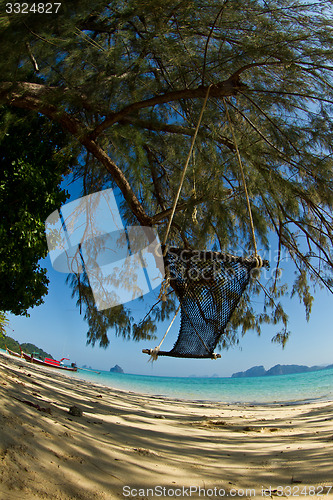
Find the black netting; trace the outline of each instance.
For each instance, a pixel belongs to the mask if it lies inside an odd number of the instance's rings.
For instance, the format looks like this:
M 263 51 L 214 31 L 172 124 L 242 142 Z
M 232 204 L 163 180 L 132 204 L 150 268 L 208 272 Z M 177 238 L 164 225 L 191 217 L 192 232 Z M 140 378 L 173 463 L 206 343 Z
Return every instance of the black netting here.
M 187 250 L 175 248 L 170 248 L 165 257 L 165 266 L 170 274 L 170 283 L 177 295 L 181 305 L 181 324 L 178 339 L 170 352 L 159 351 L 159 355 L 192 358 L 210 358 L 218 342 L 250 279 L 251 270 L 258 266 L 258 258 L 242 258 L 216 252 L 204 252 Z

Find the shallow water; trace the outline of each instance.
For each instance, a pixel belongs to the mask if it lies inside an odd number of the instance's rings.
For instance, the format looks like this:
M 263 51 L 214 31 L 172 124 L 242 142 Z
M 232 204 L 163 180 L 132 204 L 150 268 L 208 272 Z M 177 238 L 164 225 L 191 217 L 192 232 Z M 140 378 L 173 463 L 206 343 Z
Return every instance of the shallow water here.
M 70 375 L 75 377 L 122 390 L 152 395 L 166 396 L 171 398 L 201 401 L 216 401 L 228 403 L 253 403 L 251 404 L 305 402 L 319 400 L 333 400 L 333 369 L 314 372 L 288 375 L 246 378 L 198 378 L 164 377 L 112 373 L 102 370 L 99 375 L 91 372 L 78 372 Z
M 287 375 L 241 378 L 164 377 L 113 373 L 103 370 L 99 374 L 86 371 L 70 372 L 58 371 L 76 379 L 80 379 L 129 392 L 169 397 L 174 399 L 198 401 L 210 401 L 228 403 L 271 404 L 303 402 L 309 402 L 318 400 L 325 401 L 333 401 L 333 369 L 328 369 L 315 372 Z M 1 348 L 0 352 L 4 352 Z

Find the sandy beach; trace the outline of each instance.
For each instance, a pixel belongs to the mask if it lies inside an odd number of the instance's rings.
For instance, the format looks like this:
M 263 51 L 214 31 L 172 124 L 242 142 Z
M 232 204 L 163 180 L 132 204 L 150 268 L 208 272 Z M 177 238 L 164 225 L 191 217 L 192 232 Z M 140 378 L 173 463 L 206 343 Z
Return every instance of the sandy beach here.
M 73 499 L 79 500 L 128 498 L 147 499 L 159 497 L 205 498 L 265 498 L 292 497 L 333 498 L 333 402 L 319 402 L 301 405 L 251 406 L 181 401 L 124 392 L 70 378 L 58 370 L 42 368 L 4 354 L 0 354 L 0 379 L 1 397 L 0 420 L 0 498 L 4 500 L 45 498 L 62 500 Z M 78 417 L 68 412 L 73 405 L 79 407 L 84 414 Z

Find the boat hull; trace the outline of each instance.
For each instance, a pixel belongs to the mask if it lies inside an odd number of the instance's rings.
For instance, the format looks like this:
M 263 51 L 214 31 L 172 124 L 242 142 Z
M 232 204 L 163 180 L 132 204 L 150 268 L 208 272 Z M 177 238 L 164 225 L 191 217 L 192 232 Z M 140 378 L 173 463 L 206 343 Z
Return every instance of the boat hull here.
M 22 358 L 22 355 L 16 352 L 11 350 L 6 347 L 6 349 L 7 353 L 13 356 L 20 358 Z
M 37 365 L 46 367 L 59 369 L 67 371 L 71 371 L 75 372 L 77 371 L 77 367 L 68 367 L 66 366 L 49 363 L 46 362 L 37 358 L 35 358 L 31 355 L 21 351 L 24 359 Z

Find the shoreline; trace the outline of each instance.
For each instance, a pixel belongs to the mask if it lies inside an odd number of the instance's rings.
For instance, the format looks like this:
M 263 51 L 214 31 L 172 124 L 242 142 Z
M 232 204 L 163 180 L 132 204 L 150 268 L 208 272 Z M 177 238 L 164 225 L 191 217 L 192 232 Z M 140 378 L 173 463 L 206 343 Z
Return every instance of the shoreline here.
M 44 498 L 62 500 L 105 500 L 121 498 L 154 498 L 146 488 L 165 487 L 221 488 L 227 492 L 234 491 L 234 498 L 263 498 L 263 491 L 279 488 L 317 488 L 318 499 L 322 488 L 325 498 L 333 497 L 332 477 L 333 435 L 333 401 L 321 401 L 287 405 L 251 405 L 182 400 L 157 395 L 151 396 L 112 388 L 60 373 L 53 369 L 48 370 L 1 353 L 0 357 L 1 395 L 0 421 L 1 425 L 0 442 L 0 498 L 25 500 Z M 82 417 L 68 414 L 70 406 L 79 406 L 83 412 Z M 245 494 L 245 489 L 256 489 L 256 496 Z M 137 488 L 142 488 L 141 496 L 133 494 Z M 194 492 L 190 498 L 203 498 Z
M 223 395 L 220 399 L 200 398 L 193 396 L 187 397 L 182 394 L 178 395 L 168 394 L 168 388 L 165 388 L 165 393 L 161 392 L 147 391 L 143 388 L 139 387 L 135 387 L 131 392 L 149 397 L 155 396 L 168 399 L 174 401 L 182 401 L 231 405 L 272 406 L 286 405 L 286 406 L 311 403 L 320 401 L 325 402 L 333 402 L 333 394 L 331 390 L 325 395 L 323 387 L 323 394 L 319 395 L 306 395 L 293 398 L 289 395 L 285 395 L 285 399 L 275 399 L 270 401 L 254 400 L 233 400 L 227 399 L 223 400 Z M 119 386 L 120 379 L 105 378 L 104 373 L 109 376 L 109 372 L 100 371 L 101 382 L 97 380 L 96 376 L 90 377 L 78 372 L 74 376 L 79 380 L 83 380 L 89 383 L 98 384 L 125 392 L 129 392 L 127 388 Z M 134 385 L 141 383 L 135 377 L 146 379 L 151 378 L 153 382 L 157 379 L 167 380 L 172 379 L 176 382 L 192 380 L 190 377 L 169 377 L 149 375 L 126 374 L 120 376 L 134 377 Z M 215 383 L 217 381 L 230 381 L 232 377 L 220 377 L 222 378 L 213 377 L 210 379 L 205 377 L 203 380 L 210 380 Z M 262 377 L 249 379 L 254 385 L 258 379 L 260 384 Z M 126 381 L 127 385 L 130 386 L 131 381 L 129 377 Z M 296 376 L 302 376 L 305 374 L 293 374 Z M 274 377 L 274 378 L 285 377 L 284 375 Z M 202 380 L 196 377 L 193 380 Z M 289 380 L 290 385 L 293 383 Z M 216 386 L 216 390 L 220 389 Z M 159 389 L 163 389 L 161 386 Z
M 141 397 L 161 399 L 171 403 L 188 403 L 207 404 L 227 406 L 233 406 L 237 407 L 241 406 L 254 407 L 267 407 L 274 408 L 276 407 L 305 405 L 318 402 L 327 403 L 333 403 L 333 399 L 329 396 L 325 396 L 314 398 L 310 398 L 295 400 L 291 400 L 267 402 L 245 401 L 246 402 L 236 401 L 232 402 L 206 399 L 189 399 L 169 396 L 169 395 L 140 392 L 131 390 L 127 390 L 100 383 L 83 378 L 77 378 L 74 380 L 79 380 L 85 383 L 119 392 L 123 394 L 128 394 L 137 395 Z M 70 375 L 66 374 L 65 375 L 70 377 Z
M 303 405 L 319 402 L 333 402 L 333 398 L 332 394 L 325 394 L 320 396 L 306 397 L 298 399 L 290 399 L 267 401 L 257 401 L 253 400 L 243 401 L 233 401 L 214 399 L 206 399 L 188 398 L 181 396 L 176 396 L 160 393 L 148 392 L 138 389 L 131 390 L 121 387 L 117 387 L 117 380 L 108 380 L 116 385 L 109 384 L 104 380 L 96 380 L 81 372 L 79 367 L 77 372 L 73 372 L 60 371 L 50 367 L 50 371 L 66 376 L 74 380 L 94 385 L 97 387 L 102 387 L 122 393 L 136 395 L 148 398 L 160 398 L 170 402 L 210 404 L 240 406 L 244 405 L 253 407 L 262 406 L 269 407 Z M 141 375 L 129 373 L 123 375 L 128 376 L 158 379 L 166 379 L 173 378 L 177 380 L 187 380 L 192 377 L 177 377 L 146 375 Z M 222 380 L 229 380 L 233 377 L 212 377 L 211 381 Z M 5 351 L 0 349 L 0 354 L 11 359 L 15 359 Z M 257 380 L 261 381 L 262 377 L 250 377 L 251 383 Z M 110 374 L 106 371 L 100 370 L 98 374 L 103 378 L 103 373 Z M 313 372 L 291 374 L 296 376 L 301 375 L 315 373 Z M 29 366 L 31 364 L 22 358 L 17 358 Z M 284 377 L 289 375 L 276 375 L 274 378 Z M 200 377 L 194 377 L 194 380 L 201 379 Z M 203 377 L 204 380 L 211 379 L 208 377 Z M 44 369 L 48 372 L 48 366 Z

